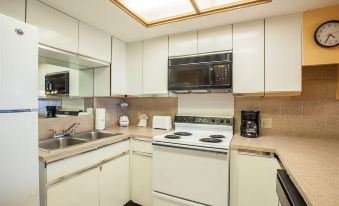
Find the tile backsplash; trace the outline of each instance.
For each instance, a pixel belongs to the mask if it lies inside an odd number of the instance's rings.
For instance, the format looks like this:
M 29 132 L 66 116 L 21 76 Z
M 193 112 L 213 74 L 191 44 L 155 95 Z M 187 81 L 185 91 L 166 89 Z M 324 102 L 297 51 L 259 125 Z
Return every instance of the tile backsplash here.
M 259 110 L 261 113 L 261 118 L 267 118 L 272 119 L 272 128 L 269 129 L 261 128 L 261 135 L 279 134 L 286 135 L 301 135 L 313 137 L 332 136 L 339 136 L 339 102 L 336 98 L 337 65 L 329 65 L 325 66 L 315 66 L 303 68 L 302 81 L 302 95 L 298 97 L 235 97 L 235 131 L 239 133 L 240 127 L 240 110 Z
M 94 116 L 92 115 L 86 115 L 82 116 L 72 116 L 53 118 L 39 118 L 39 127 L 38 125 L 39 131 L 39 140 L 43 140 L 48 139 L 52 137 L 52 132 L 49 130 L 51 129 L 55 130 L 58 134 L 62 133 L 64 129 L 66 129 L 75 122 L 80 123 L 80 125 L 76 130 L 76 132 L 84 132 L 94 130 Z

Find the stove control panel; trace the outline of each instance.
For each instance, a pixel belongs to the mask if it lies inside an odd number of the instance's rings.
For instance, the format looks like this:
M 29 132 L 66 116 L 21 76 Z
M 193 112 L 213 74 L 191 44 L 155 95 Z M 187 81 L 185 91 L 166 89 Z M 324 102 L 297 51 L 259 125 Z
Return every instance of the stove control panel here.
M 185 123 L 202 124 L 221 125 L 233 126 L 233 118 L 217 117 L 205 117 L 187 116 L 175 116 L 174 122 L 179 123 Z

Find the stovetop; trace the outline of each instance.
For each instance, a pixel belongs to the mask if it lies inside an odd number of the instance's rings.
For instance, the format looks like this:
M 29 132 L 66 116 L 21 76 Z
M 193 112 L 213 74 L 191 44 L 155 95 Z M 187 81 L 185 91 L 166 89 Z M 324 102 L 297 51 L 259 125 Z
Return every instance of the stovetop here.
M 153 141 L 159 143 L 168 143 L 184 145 L 193 146 L 194 146 L 223 149 L 228 149 L 231 142 L 231 141 L 233 134 L 229 132 L 222 132 L 218 131 L 214 132 L 212 131 L 190 130 L 175 130 L 175 131 L 160 135 L 154 137 Z M 188 135 L 184 136 L 180 135 L 176 135 L 177 132 L 188 132 L 192 134 L 193 135 Z
M 169 144 L 178 146 L 183 147 L 201 147 L 215 149 L 221 149 L 226 150 L 229 148 L 233 134 L 233 117 L 208 117 L 186 116 L 176 116 L 175 119 L 175 131 L 174 131 L 154 137 L 153 142 L 159 144 Z

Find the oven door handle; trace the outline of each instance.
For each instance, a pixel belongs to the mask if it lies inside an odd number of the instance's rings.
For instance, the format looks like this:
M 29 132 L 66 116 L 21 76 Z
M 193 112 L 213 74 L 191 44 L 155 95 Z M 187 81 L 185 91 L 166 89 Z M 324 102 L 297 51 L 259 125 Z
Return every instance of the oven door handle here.
M 197 151 L 213 153 L 217 153 L 226 155 L 228 154 L 228 150 L 220 149 L 212 148 L 202 147 L 186 145 L 175 144 L 167 143 L 161 142 L 163 143 L 153 142 L 152 145 L 157 146 L 167 147 L 179 149 L 193 150 Z
M 282 206 L 307 206 L 307 205 L 295 186 L 289 177 L 286 171 L 286 170 L 277 169 L 277 176 L 276 191 L 280 202 Z

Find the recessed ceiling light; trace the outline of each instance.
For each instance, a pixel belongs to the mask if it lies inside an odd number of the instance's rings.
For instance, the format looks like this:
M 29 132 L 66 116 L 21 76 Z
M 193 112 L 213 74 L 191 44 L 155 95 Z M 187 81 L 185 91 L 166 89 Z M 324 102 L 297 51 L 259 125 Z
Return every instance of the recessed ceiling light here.
M 202 16 L 225 11 L 245 7 L 271 2 L 273 0 L 111 0 L 112 2 L 146 27 L 148 27 L 163 24 L 182 20 L 195 17 Z

